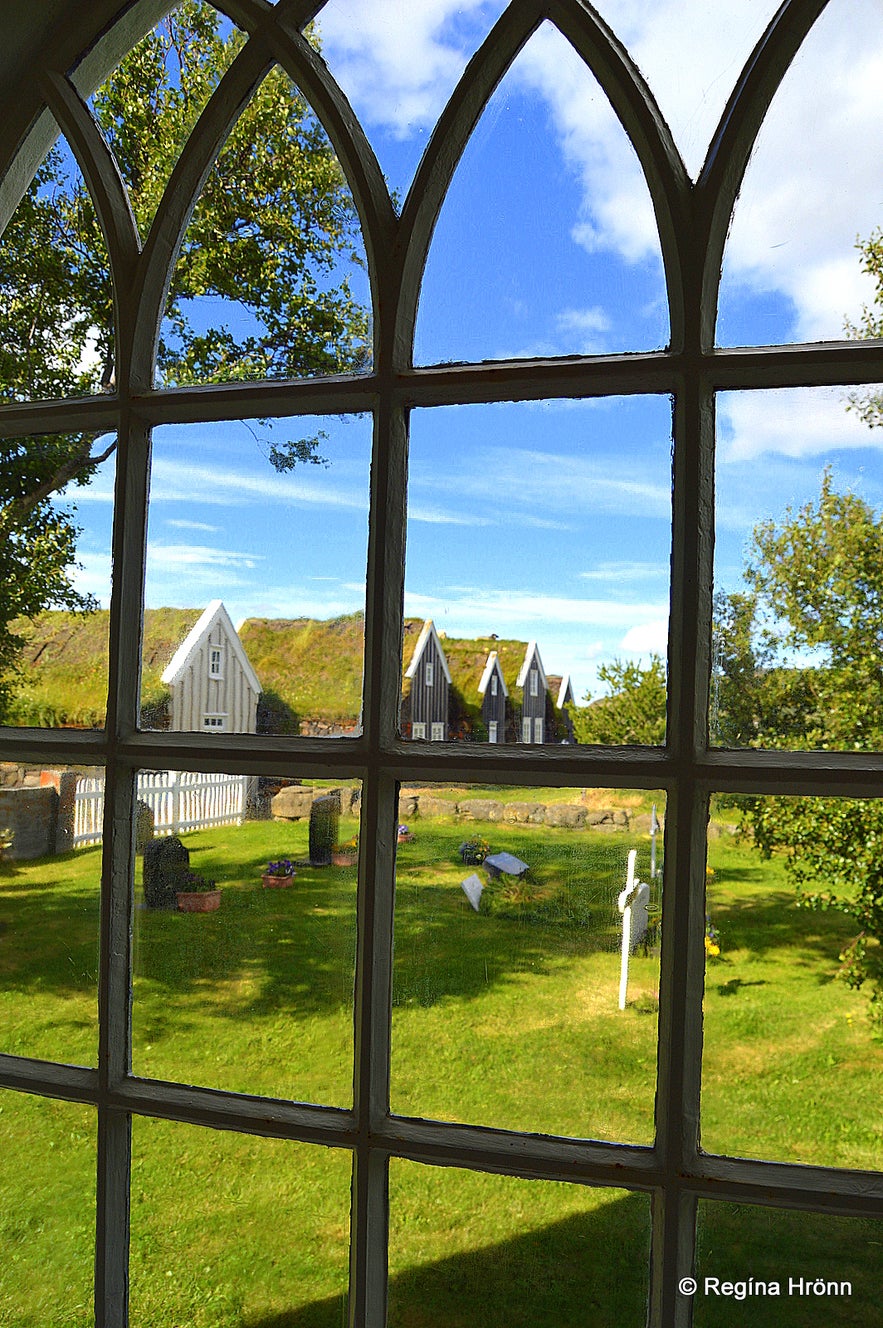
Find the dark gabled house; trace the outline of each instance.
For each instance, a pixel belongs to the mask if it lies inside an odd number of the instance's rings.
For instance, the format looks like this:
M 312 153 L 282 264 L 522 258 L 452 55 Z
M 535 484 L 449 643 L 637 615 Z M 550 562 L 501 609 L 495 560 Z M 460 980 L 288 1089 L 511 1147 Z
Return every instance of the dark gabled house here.
M 440 638 L 432 621 L 428 619 L 423 626 L 404 676 L 405 684 L 402 708 L 402 733 L 414 739 L 445 741 L 450 737 L 451 722 L 450 703 L 451 673 Z
M 528 646 L 516 682 L 516 688 L 520 690 L 520 710 L 519 741 L 526 744 L 544 744 L 550 737 L 548 707 L 548 684 L 536 641 L 531 641 Z
M 557 739 L 560 742 L 574 743 L 575 739 L 573 724 L 570 708 L 575 704 L 575 700 L 569 673 L 561 677 L 554 675 L 548 675 L 547 680 Z
M 509 695 L 498 651 L 494 650 L 489 653 L 478 687 L 478 692 L 482 699 L 482 720 L 489 743 L 504 743 L 507 739 L 508 701 Z

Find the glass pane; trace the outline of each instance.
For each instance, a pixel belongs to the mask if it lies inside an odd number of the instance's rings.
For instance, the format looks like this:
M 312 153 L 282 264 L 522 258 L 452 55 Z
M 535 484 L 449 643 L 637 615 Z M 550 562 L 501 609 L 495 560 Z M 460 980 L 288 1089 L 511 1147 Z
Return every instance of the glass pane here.
M 155 431 L 148 533 L 145 628 L 141 692 L 143 726 L 177 731 L 330 734 L 354 732 L 360 723 L 363 658 L 368 496 L 371 423 L 364 416 L 339 419 L 310 418 L 161 428 Z
M 455 4 L 429 5 L 375 4 L 368 0 L 329 0 L 308 32 L 356 112 L 367 133 L 395 198 L 400 202 L 405 197 L 432 128 L 471 57 L 505 7 L 507 0 L 467 0 Z
M 270 71 L 241 115 L 207 179 L 187 229 L 173 274 L 160 339 L 157 365 L 161 382 L 166 385 L 310 376 L 370 369 L 370 296 L 365 252 L 353 199 L 328 136 L 289 77 L 278 67 Z
M 101 867 L 102 806 L 96 802 L 95 789 L 104 785 L 102 770 L 42 770 L 9 764 L 3 766 L 3 786 L 0 792 L 0 894 L 3 918 L 3 946 L 0 955 L 0 1050 L 5 1053 L 94 1066 L 97 1048 L 97 998 L 99 899 Z
M 170 771 L 142 771 L 138 777 L 138 841 L 143 848 L 136 867 L 133 1064 L 135 1074 L 251 1093 L 345 1106 L 351 1101 L 355 910 L 360 790 L 355 780 L 339 786 L 246 776 L 203 775 Z
M 883 1051 L 879 1038 L 881 985 L 878 959 L 880 900 L 877 844 L 883 828 L 883 804 L 867 801 L 719 796 L 715 801 L 709 831 L 703 1074 L 702 1144 L 706 1151 L 804 1163 L 878 1169 L 883 1165 L 883 1135 L 878 1104 Z
M 877 433 L 881 419 L 879 386 L 856 388 L 820 388 L 722 394 L 719 404 L 720 436 L 716 468 L 715 659 L 711 693 L 711 740 L 721 746 L 881 750 L 883 700 L 878 647 L 883 630 L 880 548 L 883 477 Z
M 187 1324 L 189 1328 L 231 1328 L 235 1325 L 340 1324 L 345 1320 L 351 1167 L 349 1153 L 139 1117 L 133 1122 L 133 1159 L 130 1272 L 130 1321 L 134 1328 Z
M 671 518 L 671 414 L 666 398 L 614 398 L 588 402 L 561 401 L 451 407 L 415 411 L 412 420 L 405 603 L 403 734 L 413 737 L 503 741 L 661 742 L 664 738 Z M 646 722 L 629 721 L 626 711 L 636 692 L 647 695 Z M 424 669 L 431 657 L 438 664 L 430 703 Z
M 27 191 L 3 233 L 0 243 L 0 288 L 4 293 L 0 311 L 0 401 L 22 401 L 76 397 L 108 390 L 114 384 L 115 356 L 113 291 L 108 254 L 101 229 L 80 169 L 64 138 L 60 135 L 38 168 Z
M 0 506 L 10 519 L 0 543 L 0 723 L 30 727 L 101 728 L 105 721 L 108 679 L 108 620 L 116 438 L 112 435 L 69 434 L 0 440 Z
M 205 0 L 187 0 L 176 6 L 132 49 L 89 99 L 90 107 L 116 159 L 142 237 L 146 237 L 171 173 L 200 115 L 228 67 L 244 44 L 245 35 Z
M 0 1089 L 0 1188 L 4 1198 L 0 1211 L 0 1243 L 4 1252 L 0 1265 L 0 1322 L 18 1328 L 45 1328 L 48 1323 L 63 1328 L 93 1328 L 93 1275 L 95 1251 L 95 1120 L 91 1108 Z
M 709 6 L 701 0 L 667 0 L 651 5 L 637 5 L 628 0 L 601 0 L 594 6 L 614 30 L 649 83 L 693 178 L 698 176 L 718 122 L 745 62 L 778 7 L 776 0 L 752 0 Z
M 700 1328 L 741 1328 L 747 1321 L 759 1328 L 827 1328 L 833 1324 L 864 1328 L 878 1317 L 880 1249 L 883 1232 L 879 1221 L 700 1200 L 697 1227 L 697 1264 L 693 1322 Z
M 445 1324 L 455 1328 L 533 1328 L 536 1324 L 559 1328 L 637 1328 L 645 1323 L 649 1276 L 650 1206 L 647 1197 L 622 1191 L 436 1168 L 393 1158 L 390 1167 L 389 1328 L 414 1328 L 426 1324 Z
M 881 112 L 878 94 L 883 44 L 879 8 L 859 0 L 833 0 L 819 17 L 783 81 L 760 132 L 733 215 L 724 261 L 717 341 L 726 345 L 842 339 L 846 334 L 879 335 L 879 304 L 873 316 L 877 329 L 870 329 L 862 317 L 863 305 L 873 306 L 879 295 L 879 278 L 871 279 L 857 245 L 880 233 L 879 196 L 869 182 L 879 178 L 881 166 Z
M 668 321 L 659 244 L 651 202 L 640 166 L 605 97 L 581 59 L 556 29 L 547 24 L 530 40 L 494 94 L 463 155 L 442 208 L 429 253 L 416 332 L 415 361 L 419 363 L 590 353 L 656 348 L 668 340 Z
M 649 792 L 482 786 L 458 787 L 431 785 L 400 790 L 392 1034 L 392 1105 L 394 1112 L 522 1130 L 644 1143 L 652 1143 L 659 978 L 658 941 L 661 889 L 662 836 L 650 826 L 663 820 L 663 795 Z M 623 946 L 625 908 L 628 912 L 628 943 Z

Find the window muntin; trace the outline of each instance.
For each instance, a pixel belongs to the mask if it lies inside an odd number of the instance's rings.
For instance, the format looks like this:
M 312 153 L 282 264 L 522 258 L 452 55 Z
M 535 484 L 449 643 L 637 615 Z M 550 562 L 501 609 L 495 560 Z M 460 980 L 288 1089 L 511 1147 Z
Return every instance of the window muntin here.
M 701 836 L 696 830 L 704 823 L 702 799 L 708 778 L 700 733 L 689 732 L 689 717 L 700 712 L 705 703 L 704 682 L 710 626 L 703 616 L 703 596 L 711 591 L 709 530 L 710 488 L 708 481 L 711 443 L 709 399 L 705 396 L 707 372 L 715 382 L 718 373 L 728 380 L 725 385 L 752 388 L 754 370 L 745 360 L 725 355 L 708 359 L 700 348 L 689 361 L 678 360 L 678 335 L 673 358 L 663 355 L 649 367 L 640 359 L 631 364 L 623 360 L 604 368 L 605 375 L 621 373 L 631 388 L 677 391 L 675 402 L 676 442 L 674 476 L 675 539 L 673 546 L 673 637 L 676 647 L 669 675 L 670 703 L 679 722 L 669 739 L 677 748 L 677 762 L 671 759 L 675 749 L 660 756 L 655 769 L 684 796 L 678 804 L 678 833 L 672 828 L 670 865 L 677 888 L 673 927 L 679 946 L 670 945 L 662 971 L 661 996 L 664 1004 L 670 1004 L 677 1045 L 673 1071 L 671 1049 L 665 1041 L 660 1048 L 660 1099 L 665 1108 L 663 1146 L 683 1148 L 685 1163 L 679 1175 L 678 1195 L 689 1198 L 691 1184 L 701 1189 L 718 1163 L 693 1151 L 690 1129 L 698 1114 L 698 1083 L 695 1076 L 699 1055 L 698 1037 L 690 1030 L 699 1028 L 698 1013 L 700 996 L 690 975 L 688 955 L 697 956 L 701 947 L 701 918 L 697 918 L 696 893 L 702 883 L 701 865 L 692 854 Z M 368 741 L 363 745 L 368 763 L 369 790 L 381 790 L 377 806 L 388 810 L 387 787 L 391 771 L 400 769 L 400 754 L 385 745 L 390 740 L 393 699 L 398 700 L 398 676 L 391 686 L 398 643 L 391 641 L 399 603 L 401 548 L 396 546 L 396 519 L 386 527 L 388 546 L 374 564 L 368 599 L 368 626 L 386 646 L 385 654 L 380 645 L 373 658 L 377 667 L 370 676 L 366 708 Z M 638 1158 L 626 1148 L 616 1148 L 600 1160 L 602 1170 L 611 1164 L 611 1179 L 620 1163 L 639 1166 L 648 1186 L 654 1188 L 660 1208 L 660 1237 L 666 1236 L 662 1273 L 654 1294 L 655 1315 L 662 1323 L 674 1305 L 677 1268 L 690 1267 L 693 1237 L 691 1220 L 684 1215 L 690 1204 L 676 1205 L 668 1190 L 669 1172 L 658 1168 L 652 1159 Z M 392 461 L 391 472 L 400 476 L 399 428 L 402 413 L 411 404 L 412 382 L 425 385 L 428 378 L 407 379 L 407 365 L 387 363 L 386 368 L 395 371 L 377 383 L 379 396 L 377 450 L 381 465 L 378 476 L 374 529 L 395 509 L 400 495 L 395 479 L 384 489 L 389 470 L 383 469 Z M 107 887 L 118 907 L 105 910 L 104 962 L 110 990 L 120 999 L 105 1002 L 103 1008 L 109 1026 L 108 1057 L 118 1067 L 124 1066 L 126 1037 L 124 1026 L 126 968 L 125 919 L 125 871 L 106 875 Z M 128 562 L 117 570 L 120 602 L 125 620 L 134 621 L 140 605 L 140 577 L 134 569 L 140 545 L 139 523 L 143 526 L 143 511 L 140 507 L 138 473 L 144 455 L 137 440 L 130 454 L 130 499 L 125 513 L 120 513 L 123 533 L 128 533 Z M 758 357 L 765 373 L 784 386 L 811 381 L 852 381 L 857 373 L 850 367 L 862 363 L 859 352 L 847 347 L 838 363 L 820 361 L 799 347 L 792 358 L 775 353 Z M 858 1209 L 861 1204 L 853 1178 L 830 1170 L 821 1178 L 790 1173 L 784 1182 L 778 1172 L 765 1170 L 760 1173 L 771 1191 L 785 1182 L 798 1191 L 806 1204 L 822 1203 L 820 1192 L 835 1190 L 845 1206 Z M 372 1236 L 384 1224 L 366 1224 L 367 1258 L 354 1260 L 354 1292 L 367 1296 L 369 1321 L 382 1322 L 382 1279 L 368 1280 L 368 1268 L 381 1269 L 383 1252 Z M 749 754 L 742 765 L 730 765 L 725 756 L 715 767 L 715 783 L 719 783 L 722 769 L 731 783 L 745 787 L 755 771 L 761 784 L 772 767 L 781 776 L 784 787 L 797 783 L 797 766 L 784 754 L 775 756 L 771 765 L 758 765 Z M 119 1102 L 101 1097 L 102 1090 L 96 1078 L 94 1085 L 106 1115 L 109 1165 L 121 1169 L 113 1175 L 126 1175 L 127 1163 L 122 1122 L 125 1109 Z M 460 1133 L 443 1131 L 452 1158 L 466 1168 L 487 1163 L 487 1141 L 467 1129 Z M 452 384 L 466 402 L 488 388 L 471 374 L 476 365 L 461 369 L 446 367 L 441 377 L 429 376 L 441 399 L 450 399 Z M 129 716 L 128 722 L 134 722 L 131 700 L 126 691 L 125 676 L 134 677 L 137 661 L 125 653 L 129 649 L 124 636 L 121 646 L 113 645 L 111 687 Z M 533 1174 L 561 1174 L 561 1169 L 569 1170 L 575 1154 L 563 1144 L 552 1140 L 548 1156 L 531 1155 L 529 1168 Z M 381 1168 L 376 1168 L 369 1184 L 355 1190 L 354 1223 L 365 1222 L 369 1198 L 377 1203 L 374 1213 L 384 1211 Z M 587 768 L 578 752 L 543 753 L 562 782 L 583 775 Z M 738 1181 L 753 1172 L 738 1160 L 726 1163 L 726 1174 L 714 1177 L 721 1197 L 738 1193 Z M 531 398 L 537 391 L 528 366 L 506 367 L 512 375 L 504 390 Z M 724 132 L 717 159 L 735 167 L 722 184 L 738 180 L 739 164 L 734 132 Z M 840 794 L 852 787 L 844 775 L 845 765 L 828 762 L 824 771 L 826 791 Z M 65 1092 L 82 1095 L 86 1090 L 65 1066 L 55 1066 L 46 1071 L 53 1083 L 61 1084 Z M 382 895 L 388 888 L 389 856 L 382 835 L 375 836 L 381 869 L 372 875 Z M 351 401 L 337 384 L 323 384 L 323 400 L 330 411 L 351 408 Z M 382 1117 L 383 1149 L 406 1150 L 398 1124 Z M 212 1104 L 227 1123 L 235 1121 L 239 1128 L 244 1127 L 238 1104 L 220 1095 Z M 684 260 L 692 290 L 699 290 L 698 270 L 705 256 L 684 248 L 679 257 Z M 126 771 L 133 758 L 123 750 L 114 796 L 118 808 L 125 809 Z M 172 1090 L 162 1085 L 150 1086 L 159 1114 L 182 1108 L 173 1106 Z M 628 783 L 634 772 L 624 756 L 600 757 L 611 762 L 611 774 Z M 733 105 L 729 126 L 738 128 L 750 120 L 745 95 Z M 360 1163 L 367 1166 L 373 1146 L 354 1134 L 349 1142 Z M 161 418 L 171 419 L 177 408 L 172 397 L 159 393 L 154 407 Z M 375 1087 L 382 1082 L 382 1063 L 359 1062 L 364 1086 L 373 1074 Z M 111 1258 L 113 1275 L 121 1275 L 120 1243 L 110 1238 L 102 1248 Z M 382 1032 L 376 1046 L 383 1046 L 384 1015 L 373 1007 L 375 1016 L 364 1016 L 362 1027 Z M 457 758 L 456 751 L 438 750 L 435 773 L 444 775 Z M 103 1229 L 111 1231 L 123 1201 L 118 1187 L 108 1200 L 110 1221 Z M 306 1128 L 299 1116 L 289 1114 L 283 1127 L 292 1138 L 301 1138 Z M 573 391 L 570 382 L 565 386 L 554 376 L 569 369 L 551 364 L 542 367 L 556 379 L 551 390 L 566 395 Z M 587 364 L 578 390 L 589 393 L 599 388 L 592 364 Z M 726 193 L 711 226 L 720 241 L 729 203 Z M 152 753 L 170 760 L 175 747 L 164 747 L 163 737 L 151 738 Z M 57 750 L 75 752 L 74 739 L 52 737 Z M 801 767 L 801 778 L 821 776 L 822 770 L 811 761 Z M 412 269 L 403 287 L 406 299 L 417 298 Z M 703 345 L 699 329 L 691 323 L 688 330 L 693 347 Z M 117 758 L 116 737 L 112 735 L 102 740 Z M 336 1128 L 337 1115 L 321 1115 L 328 1128 Z M 703 318 L 708 320 L 710 293 L 705 290 Z M 503 771 L 491 767 L 486 773 L 492 780 L 501 778 Z M 529 1151 L 533 1146 L 529 1139 L 519 1139 L 519 1146 Z M 680 301 L 676 281 L 671 288 L 675 305 Z M 5 1084 L 14 1072 L 0 1067 Z M 631 127 L 640 140 L 642 128 L 632 120 Z M 677 180 L 671 185 L 670 198 L 679 194 Z M 676 1067 L 683 1062 L 687 1073 L 682 1079 Z M 379 941 L 379 952 L 387 954 L 387 942 Z M 260 765 L 260 749 L 254 748 L 256 766 Z M 374 836 L 374 820 L 370 820 L 367 834 Z M 862 767 L 860 757 L 858 767 L 869 777 L 870 766 Z M 391 335 L 385 345 L 399 347 Z M 380 659 L 386 659 L 386 674 L 380 666 Z M 464 103 L 459 94 L 455 101 L 461 109 Z M 727 158 L 732 152 L 737 159 L 733 165 Z M 518 1160 L 503 1163 L 518 1168 Z M 242 405 L 238 392 L 230 395 Z M 720 182 L 712 180 L 711 194 Z M 105 1287 L 99 1287 L 99 1298 L 105 1295 Z M 383 704 L 377 699 L 381 692 L 386 698 Z M 603 390 L 611 391 L 607 378 Z M 356 1252 L 366 1249 L 357 1242 Z M 408 1128 L 420 1130 L 419 1122 Z M 391 611 L 384 619 L 383 607 Z M 684 1028 L 684 1044 L 679 1042 Z M 692 880 L 692 893 L 686 886 Z M 683 207 L 689 206 L 681 195 Z

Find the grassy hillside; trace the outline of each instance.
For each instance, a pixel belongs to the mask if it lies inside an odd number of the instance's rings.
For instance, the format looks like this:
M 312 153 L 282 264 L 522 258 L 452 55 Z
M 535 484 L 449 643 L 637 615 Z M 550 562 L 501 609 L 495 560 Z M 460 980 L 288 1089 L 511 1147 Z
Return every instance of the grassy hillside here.
M 240 639 L 260 681 L 266 700 L 275 698 L 300 720 L 316 720 L 331 724 L 352 725 L 358 721 L 361 703 L 364 642 L 364 615 L 359 613 L 325 621 L 309 619 L 247 619 L 239 630 Z
M 10 711 L 9 723 L 41 727 L 96 727 L 104 724 L 108 675 L 108 610 L 81 615 L 65 611 L 47 611 L 32 622 L 17 623 L 16 628 L 26 639 L 20 679 Z M 178 646 L 200 616 L 200 609 L 164 608 L 146 611 L 142 688 L 142 702 L 151 704 L 161 700 L 165 690 L 159 678 Z

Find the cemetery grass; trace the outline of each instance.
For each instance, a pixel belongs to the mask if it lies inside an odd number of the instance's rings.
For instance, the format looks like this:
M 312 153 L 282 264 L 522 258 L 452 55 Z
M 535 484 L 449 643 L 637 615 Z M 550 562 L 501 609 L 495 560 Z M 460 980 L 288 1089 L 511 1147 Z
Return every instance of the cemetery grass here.
M 639 873 L 647 877 L 648 839 L 440 820 L 416 822 L 417 840 L 399 849 L 393 1020 L 393 1110 L 516 1128 L 646 1143 L 652 1142 L 658 961 L 652 954 L 633 959 L 627 1011 L 618 1012 L 617 895 L 629 846 L 640 844 Z M 261 891 L 259 873 L 271 856 L 306 856 L 306 824 L 255 823 L 186 835 L 193 868 L 219 880 L 224 892 L 220 913 L 198 917 L 135 911 L 134 1073 L 347 1106 L 351 1097 L 355 870 L 302 868 L 292 890 Z M 712 842 L 709 911 L 721 934 L 722 955 L 707 971 L 703 1147 L 756 1156 L 879 1168 L 883 1154 L 878 1105 L 883 1048 L 872 1040 L 862 997 L 836 980 L 839 919 L 798 909 L 781 869 L 727 836 Z M 138 1118 L 133 1124 L 132 1321 L 162 1328 L 335 1328 L 344 1321 L 350 1173 L 347 1153 Z M 612 1325 L 642 1320 L 649 1212 L 646 1196 L 442 1170 L 394 1160 L 391 1171 L 391 1325 L 502 1325 Z M 0 1093 L 5 1266 L 0 1274 L 0 1320 L 24 1328 L 85 1328 L 91 1321 L 95 1125 L 90 1107 Z M 0 879 L 4 1051 L 94 1064 L 99 850 L 86 851 L 7 869 Z M 457 843 L 475 832 L 531 863 L 533 884 L 526 896 L 493 888 L 476 916 L 461 891 Z M 715 1205 L 703 1209 L 706 1237 L 744 1254 L 740 1267 L 761 1270 L 770 1263 L 770 1214 L 764 1210 Z M 844 1220 L 842 1234 L 824 1243 L 832 1268 L 859 1283 L 880 1251 Z M 796 1214 L 783 1226 L 774 1264 L 803 1274 L 811 1218 Z M 868 1323 L 869 1304 L 858 1295 L 838 1306 L 838 1323 Z M 781 1301 L 751 1302 L 759 1325 L 787 1322 Z

